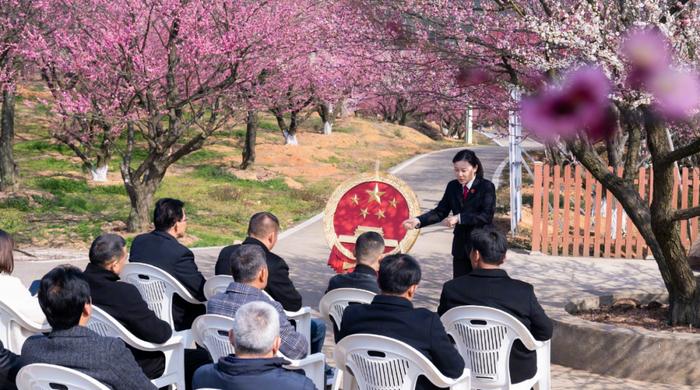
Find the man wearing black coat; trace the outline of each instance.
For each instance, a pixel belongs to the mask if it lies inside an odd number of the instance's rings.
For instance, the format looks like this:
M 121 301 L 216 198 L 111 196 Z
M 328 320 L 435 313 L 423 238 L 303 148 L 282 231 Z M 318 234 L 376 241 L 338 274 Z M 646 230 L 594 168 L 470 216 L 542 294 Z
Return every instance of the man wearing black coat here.
M 205 279 L 198 269 L 191 250 L 179 243 L 177 239 L 184 236 L 186 229 L 186 217 L 183 202 L 175 199 L 165 198 L 157 201 L 154 211 L 154 219 L 155 231 L 137 236 L 132 243 L 129 261 L 145 263 L 159 268 L 167 272 L 180 282 L 194 297 L 202 302 L 206 301 L 203 291 Z M 173 301 L 173 319 L 176 330 L 184 330 L 189 328 L 196 317 L 206 313 L 205 305 L 191 304 L 175 294 Z
M 472 305 L 492 307 L 511 314 L 526 326 L 537 341 L 551 339 L 553 329 L 551 320 L 547 316 L 535 296 L 533 286 L 523 281 L 511 279 L 504 270 L 499 269 L 499 265 L 503 263 L 507 249 L 507 242 L 505 236 L 492 228 L 474 229 L 471 238 L 473 247 L 470 257 L 474 270 L 469 274 L 449 281 L 444 284 L 438 309 L 440 315 L 457 306 Z M 529 379 L 536 373 L 537 368 L 536 353 L 527 349 L 518 339 L 513 346 L 510 357 L 510 377 L 513 384 Z
M 5 348 L 0 340 L 0 389 L 12 390 L 16 389 L 15 382 L 16 375 L 20 365 L 18 356 Z
M 380 292 L 377 282 L 377 273 L 380 261 L 384 255 L 385 245 L 384 241 L 380 234 L 373 232 L 365 232 L 357 238 L 354 249 L 356 261 L 356 266 L 353 272 L 344 274 L 335 275 L 330 279 L 326 292 L 340 288 L 353 288 L 367 290 L 376 293 Z
M 259 246 L 265 251 L 269 275 L 268 284 L 265 290 L 275 301 L 279 302 L 286 311 L 299 311 L 302 306 L 302 297 L 295 287 L 289 276 L 289 267 L 285 260 L 271 251 L 276 244 L 279 232 L 279 222 L 276 216 L 268 212 L 260 212 L 253 215 L 249 221 L 248 236 L 241 244 L 251 244 Z M 232 245 L 223 248 L 219 255 L 215 268 L 215 275 L 231 275 L 230 256 L 239 245 Z
M 453 378 L 461 376 L 465 367 L 464 361 L 451 342 L 437 314 L 424 308 L 414 308 L 411 303 L 421 276 L 419 263 L 409 255 L 399 254 L 385 257 L 380 264 L 378 282 L 382 293 L 374 298 L 371 304 L 362 304 L 350 305 L 345 309 L 342 319 L 342 327 L 339 333 L 339 340 L 350 335 L 362 333 L 379 335 L 394 338 L 411 346 L 427 357 L 443 375 Z M 437 388 L 423 376 L 418 381 L 416 389 L 421 390 Z
M 91 292 L 92 304 L 102 309 L 118 321 L 135 336 L 145 341 L 157 344 L 165 343 L 172 336 L 172 329 L 168 323 L 158 318 L 153 311 L 149 309 L 138 290 L 134 285 L 120 281 L 119 274 L 126 263 L 127 255 L 124 239 L 118 235 L 110 234 L 103 234 L 94 240 L 90 248 L 89 257 L 90 261 L 83 274 L 89 284 Z M 127 345 L 132 352 L 136 361 L 150 379 L 154 379 L 161 376 L 165 368 L 165 358 L 163 353 L 138 350 Z

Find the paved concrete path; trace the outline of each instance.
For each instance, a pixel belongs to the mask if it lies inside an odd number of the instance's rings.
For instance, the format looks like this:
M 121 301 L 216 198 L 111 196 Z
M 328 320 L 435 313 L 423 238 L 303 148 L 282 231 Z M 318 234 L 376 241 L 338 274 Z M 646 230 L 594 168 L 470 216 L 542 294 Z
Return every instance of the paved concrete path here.
M 509 252 L 505 266 L 511 276 L 525 280 L 533 284 L 539 298 L 549 315 L 555 317 L 564 313 L 560 307 L 573 296 L 633 289 L 652 292 L 661 291 L 663 287 L 656 265 L 653 261 L 553 257 L 549 256 L 531 256 L 524 253 Z M 329 279 L 335 273 L 325 265 L 329 251 L 320 221 L 312 220 L 284 233 L 274 251 L 286 259 L 290 266 L 292 279 L 303 296 L 304 304 L 310 306 L 315 310 Z M 451 277 L 451 264 L 450 247 L 452 236 L 450 229 L 438 225 L 424 229 L 411 252 L 422 264 L 424 276 L 417 293 L 415 304 L 435 310 L 437 306 L 442 284 Z M 422 156 L 410 164 L 400 168 L 396 174 L 411 186 L 419 198 L 423 209 L 432 208 L 438 202 L 448 181 L 452 179 L 451 159 L 456 150 L 444 150 Z M 666 386 L 607 377 L 554 365 L 552 372 L 553 389 L 690 389 L 690 387 Z M 496 146 L 481 146 L 474 148 L 484 165 L 486 177 L 490 179 L 507 156 L 507 149 Z M 49 263 L 23 261 L 17 263 L 16 272 L 26 282 L 35 279 L 57 264 L 66 262 L 65 259 L 57 259 Z M 194 249 L 199 267 L 207 277 L 213 275 L 213 268 L 220 248 L 201 248 Z M 332 358 L 332 338 L 329 331 L 324 349 L 328 357 Z M 83 267 L 85 263 L 84 256 L 82 261 L 74 257 L 70 262 Z M 65 257 L 71 257 L 74 252 L 66 252 Z

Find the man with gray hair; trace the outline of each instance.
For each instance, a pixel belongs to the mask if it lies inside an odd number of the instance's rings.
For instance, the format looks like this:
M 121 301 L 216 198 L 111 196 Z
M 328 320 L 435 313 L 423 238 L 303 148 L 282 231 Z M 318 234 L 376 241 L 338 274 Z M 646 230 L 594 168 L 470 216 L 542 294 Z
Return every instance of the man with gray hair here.
M 305 376 L 295 372 L 286 370 L 282 366 L 289 363 L 285 359 L 275 356 L 282 343 L 280 336 L 280 321 L 278 311 L 268 303 L 260 301 L 253 301 L 240 306 L 236 313 L 235 322 L 229 336 L 236 353 L 222 358 L 216 364 L 210 364 L 200 367 L 196 372 L 193 379 L 193 388 L 215 388 L 223 390 L 251 390 L 272 389 L 311 390 L 315 389 L 313 382 Z
M 281 342 L 279 349 L 286 357 L 293 359 L 300 359 L 306 356 L 308 343 L 304 336 L 297 332 L 290 323 L 280 303 L 270 299 L 263 291 L 268 281 L 268 271 L 265 258 L 265 252 L 257 245 L 244 244 L 236 248 L 231 255 L 230 261 L 232 274 L 234 281 L 227 288 L 225 292 L 214 295 L 207 303 L 207 313 L 227 316 L 236 319 L 242 306 L 250 302 L 260 301 L 269 303 L 277 312 L 278 323 Z

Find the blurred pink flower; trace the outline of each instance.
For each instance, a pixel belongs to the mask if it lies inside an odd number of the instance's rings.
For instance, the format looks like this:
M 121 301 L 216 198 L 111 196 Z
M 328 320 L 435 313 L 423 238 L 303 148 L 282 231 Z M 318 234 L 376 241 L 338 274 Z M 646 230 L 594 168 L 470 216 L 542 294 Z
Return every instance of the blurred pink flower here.
M 640 88 L 646 86 L 654 76 L 668 69 L 672 58 L 670 45 L 666 37 L 658 28 L 651 27 L 632 29 L 626 36 L 622 44 L 622 53 L 626 60 L 629 66 L 627 80 L 628 85 L 633 88 Z
M 694 114 L 700 106 L 700 78 L 696 72 L 672 70 L 667 70 L 653 78 L 650 82 L 650 92 L 654 95 L 656 108 L 664 115 L 670 119 L 681 119 L 686 118 Z
M 578 131 L 585 131 L 599 125 L 604 118 L 609 103 L 610 83 L 607 77 L 599 67 L 587 66 L 578 69 L 565 76 L 560 88 L 550 88 L 536 96 L 523 99 L 521 105 L 521 116 L 523 127 L 545 141 L 553 140 L 558 137 L 567 138 L 574 136 Z

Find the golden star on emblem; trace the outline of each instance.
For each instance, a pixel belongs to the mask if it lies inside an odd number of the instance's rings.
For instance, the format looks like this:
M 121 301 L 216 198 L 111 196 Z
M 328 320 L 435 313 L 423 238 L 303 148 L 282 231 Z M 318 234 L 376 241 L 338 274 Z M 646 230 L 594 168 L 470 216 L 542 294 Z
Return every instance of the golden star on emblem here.
M 363 218 L 366 218 L 369 212 L 367 208 L 363 209 L 361 209 L 360 212 Z
M 364 190 L 368 193 L 369 197 L 369 202 L 373 201 L 373 200 L 377 202 L 377 203 L 381 203 L 381 196 L 386 192 L 383 192 L 379 191 L 378 184 L 375 184 L 375 186 L 373 190 Z
M 380 219 L 385 218 L 385 214 L 384 214 L 383 210 L 379 209 L 375 214 L 379 220 Z
M 390 201 L 389 202 L 390 206 L 391 206 L 395 208 L 397 207 L 397 201 L 395 197 Z
M 360 204 L 359 203 L 359 196 L 358 198 L 357 194 L 354 194 L 351 199 L 352 202 L 356 205 Z

